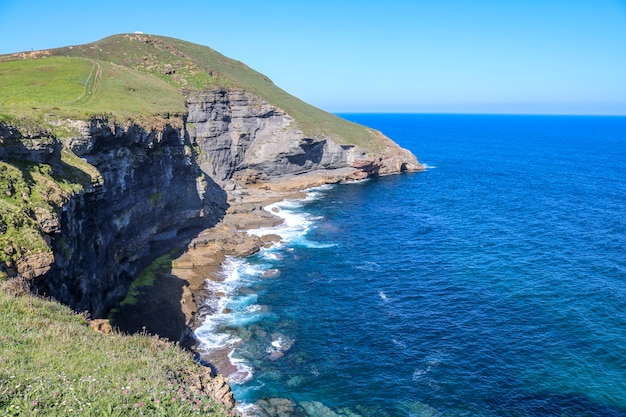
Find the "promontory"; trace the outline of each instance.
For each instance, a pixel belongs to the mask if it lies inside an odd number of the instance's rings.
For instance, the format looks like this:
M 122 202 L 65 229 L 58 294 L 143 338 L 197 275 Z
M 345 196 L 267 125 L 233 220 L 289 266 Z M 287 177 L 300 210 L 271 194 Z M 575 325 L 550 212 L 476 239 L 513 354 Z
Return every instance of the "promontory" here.
M 142 297 L 141 286 L 157 288 L 162 294 L 151 294 L 165 304 L 163 322 L 172 326 L 147 330 L 188 346 L 193 344 L 190 333 L 197 318 L 196 300 L 203 296 L 201 281 L 218 265 L 224 252 L 246 255 L 272 240 L 247 236 L 243 229 L 277 221 L 263 209 L 264 204 L 310 187 L 423 169 L 415 157 L 378 131 L 342 119 L 307 104 L 275 86 L 268 77 L 205 46 L 166 37 L 141 34 L 121 34 L 89 44 L 0 56 L 0 279 L 4 288 L 27 287 L 30 292 L 51 298 L 92 320 L 114 317 L 125 332 L 134 325 L 124 317 L 132 312 L 133 297 Z M 154 260 L 168 259 L 166 275 L 175 285 L 155 282 L 164 266 Z M 0 407 L 24 394 L 18 389 L 12 394 L 0 393 Z M 210 395 L 228 403 L 222 385 L 216 383 Z M 209 391 L 209 382 L 197 382 L 198 389 Z M 3 295 L 2 304 L 13 302 Z

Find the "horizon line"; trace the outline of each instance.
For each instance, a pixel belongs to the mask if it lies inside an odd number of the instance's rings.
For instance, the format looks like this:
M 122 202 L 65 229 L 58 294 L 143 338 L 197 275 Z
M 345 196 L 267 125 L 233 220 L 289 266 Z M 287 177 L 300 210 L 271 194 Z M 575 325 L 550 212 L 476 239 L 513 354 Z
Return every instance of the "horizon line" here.
M 575 117 L 626 117 L 626 113 L 609 113 L 605 114 L 601 113 L 507 113 L 485 112 L 454 112 L 404 111 L 328 111 L 329 113 L 337 115 L 338 114 L 402 114 L 441 115 L 465 115 L 488 116 L 552 116 Z

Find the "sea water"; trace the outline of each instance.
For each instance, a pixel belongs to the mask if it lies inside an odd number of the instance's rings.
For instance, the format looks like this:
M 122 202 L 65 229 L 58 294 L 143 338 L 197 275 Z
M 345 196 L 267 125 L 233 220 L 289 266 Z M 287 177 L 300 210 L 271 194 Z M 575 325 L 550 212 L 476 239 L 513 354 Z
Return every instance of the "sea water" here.
M 279 233 L 285 242 L 247 259 L 228 259 L 224 283 L 212 283 L 227 295 L 219 300 L 221 313 L 209 318 L 198 334 L 208 349 L 226 345 L 232 348 L 231 359 L 240 370 L 231 378 L 236 399 L 254 416 L 254 404 L 268 398 L 291 399 L 295 416 L 626 416 L 626 117 L 347 114 L 342 117 L 376 128 L 415 153 L 427 168 L 424 172 L 384 177 L 358 183 L 313 189 L 307 198 L 273 205 L 286 222 L 276 229 L 251 231 L 258 234 Z

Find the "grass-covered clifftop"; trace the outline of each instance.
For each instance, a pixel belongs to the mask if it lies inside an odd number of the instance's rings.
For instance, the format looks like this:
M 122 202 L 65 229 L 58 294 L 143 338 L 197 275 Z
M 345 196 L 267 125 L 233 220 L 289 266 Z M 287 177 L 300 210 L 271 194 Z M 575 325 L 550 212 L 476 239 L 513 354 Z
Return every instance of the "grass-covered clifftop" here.
M 305 134 L 312 137 L 332 137 L 337 143 L 359 145 L 367 149 L 376 150 L 380 148 L 377 135 L 366 127 L 347 121 L 309 105 L 279 88 L 268 78 L 238 61 L 226 57 L 208 47 L 168 37 L 138 34 L 125 34 L 111 36 L 93 43 L 41 51 L 26 52 L 0 56 L 0 120 L 12 117 L 28 117 L 42 122 L 59 117 L 87 118 L 105 114 L 116 119 L 142 120 L 152 116 L 184 113 L 185 96 L 200 91 L 224 88 L 242 89 L 254 94 L 285 111 L 295 119 Z
M 74 248 L 85 248 L 84 253 L 96 252 L 101 243 L 95 239 L 91 246 L 60 234 L 65 210 L 82 197 L 107 192 L 103 178 L 117 178 L 118 167 L 132 159 L 121 152 L 97 165 L 103 173 L 76 155 L 89 147 L 93 129 L 110 130 L 110 136 L 102 134 L 101 141 L 131 129 L 137 137 L 150 137 L 170 128 L 178 139 L 186 138 L 183 127 L 187 98 L 205 91 L 231 89 L 242 90 L 259 97 L 289 114 L 304 133 L 313 138 L 332 137 L 337 143 L 357 145 L 374 153 L 384 146 L 378 133 L 312 107 L 275 86 L 267 77 L 206 47 L 165 37 L 141 35 L 116 35 L 91 44 L 0 56 L 0 287 L 9 288 L 30 279 L 61 270 L 78 281 L 83 279 L 84 266 L 100 266 L 89 258 L 76 269 L 69 269 L 62 261 L 81 261 Z M 86 327 L 84 318 L 72 314 L 67 307 L 29 295 L 12 296 L 0 290 L 0 415 L 95 415 L 190 415 L 207 408 L 219 416 L 221 412 L 202 392 L 191 390 L 201 369 L 188 355 L 170 344 L 144 336 L 98 335 Z M 124 215 L 113 219 L 123 226 L 131 210 L 117 210 Z M 188 146 L 171 152 L 183 162 Z M 141 147 L 137 153 L 139 161 L 150 152 Z M 159 144 L 151 153 L 160 159 L 163 154 Z M 128 259 L 135 255 L 134 247 L 122 253 Z M 116 193 L 115 181 L 109 180 L 110 191 Z M 108 291 L 93 285 L 103 295 Z M 74 287 L 84 290 L 83 281 Z M 192 196 L 198 190 L 190 188 Z
M 0 112 L 10 115 L 40 119 L 45 115 L 49 119 L 68 117 L 84 119 L 96 115 L 111 114 L 121 118 L 138 118 L 166 112 L 181 113 L 185 110 L 183 97 L 177 89 L 153 76 L 111 63 L 82 58 L 47 57 L 38 59 L 24 59 L 0 62 Z

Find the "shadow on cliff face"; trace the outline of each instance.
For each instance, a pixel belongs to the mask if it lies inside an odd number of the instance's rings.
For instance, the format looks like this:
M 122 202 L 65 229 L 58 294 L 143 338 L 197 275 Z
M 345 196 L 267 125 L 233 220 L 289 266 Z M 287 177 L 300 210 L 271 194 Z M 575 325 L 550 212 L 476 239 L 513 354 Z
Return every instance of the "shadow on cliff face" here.
M 91 137 L 94 146 L 81 156 L 99 171 L 102 179 L 100 186 L 75 195 L 58 210 L 59 229 L 50 235 L 55 259 L 50 272 L 34 278 L 32 285 L 33 290 L 43 295 L 52 297 L 78 311 L 87 311 L 95 318 L 108 317 L 110 310 L 115 309 L 115 323 L 122 332 L 132 333 L 145 331 L 188 344 L 184 339 L 190 332 L 180 304 L 186 282 L 170 275 L 165 271 L 157 271 L 149 285 L 137 278 L 156 259 L 173 250 L 182 250 L 199 232 L 216 224 L 222 219 L 228 207 L 226 192 L 198 165 L 196 155 L 188 154 L 189 137 L 176 129 L 166 126 L 159 141 L 155 133 L 132 126 L 121 133 L 111 128 L 95 130 Z M 123 303 L 129 289 L 138 293 L 130 296 L 136 301 Z M 71 177 L 79 176 L 77 172 L 64 172 Z
M 184 288 L 187 284 L 185 281 L 170 274 L 167 267 L 154 272 L 152 285 L 141 286 L 134 288 L 133 301 L 124 303 L 112 311 L 111 316 L 112 324 L 124 333 L 146 333 L 163 337 L 175 342 L 180 342 L 181 346 L 188 348 L 193 347 L 194 341 L 191 331 L 187 325 L 187 320 L 181 308 L 181 304 Z
M 190 325 L 195 315 L 194 306 L 185 306 L 185 292 L 190 293 L 184 288 L 190 286 L 187 281 L 172 274 L 172 261 L 182 254 L 191 240 L 204 230 L 213 226 L 223 219 L 228 207 L 226 192 L 216 183 L 207 177 L 203 202 L 204 217 L 202 222 L 191 221 L 187 224 L 170 230 L 162 230 L 149 242 L 150 255 L 143 260 L 154 262 L 146 266 L 130 289 L 126 298 L 116 307 L 111 310 L 109 316 L 113 325 L 124 334 L 145 333 L 159 336 L 180 343 L 181 347 L 192 348 L 196 342 Z M 165 259 L 165 264 L 154 268 L 159 259 Z M 172 207 L 172 214 L 178 212 Z M 146 280 L 148 285 L 140 285 Z
M 178 191 L 186 187 L 188 191 L 181 196 L 173 196 L 161 210 L 160 219 L 154 221 L 162 226 L 149 241 L 149 255 L 138 261 L 145 268 L 131 287 L 126 298 L 110 312 L 109 317 L 116 328 L 125 333 L 146 333 L 159 336 L 178 343 L 185 348 L 191 348 L 196 344 L 190 325 L 194 317 L 193 307 L 184 305 L 185 293 L 189 294 L 188 282 L 172 274 L 172 261 L 184 252 L 188 243 L 202 231 L 215 225 L 222 220 L 228 208 L 227 193 L 208 175 L 202 175 L 204 191 L 199 197 L 194 191 L 196 178 L 202 170 L 196 163 L 195 156 L 192 160 L 192 175 L 178 176 L 182 181 L 174 188 Z M 203 213 L 200 219 L 194 216 L 185 221 L 181 221 L 190 210 L 197 209 L 199 202 Z M 176 145 L 176 138 L 170 133 L 162 145 Z M 166 262 L 154 268 L 157 259 L 165 259 Z M 148 275 L 147 285 L 142 285 L 146 279 L 142 279 L 142 275 Z M 170 220 L 174 215 L 178 220 Z

